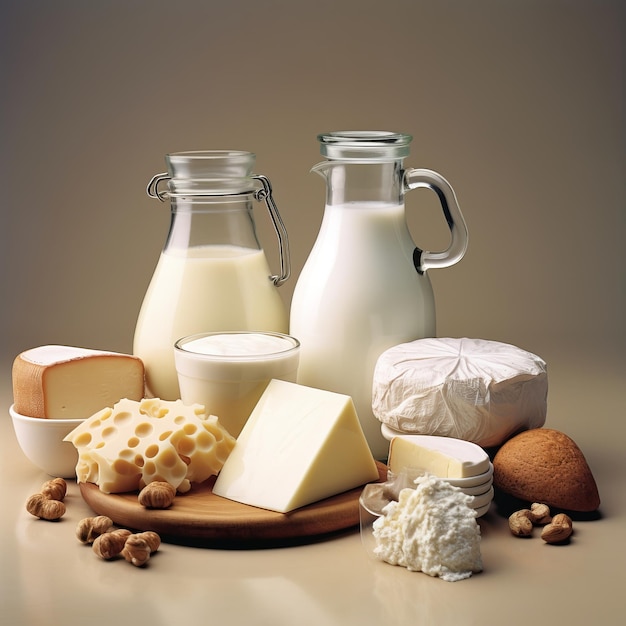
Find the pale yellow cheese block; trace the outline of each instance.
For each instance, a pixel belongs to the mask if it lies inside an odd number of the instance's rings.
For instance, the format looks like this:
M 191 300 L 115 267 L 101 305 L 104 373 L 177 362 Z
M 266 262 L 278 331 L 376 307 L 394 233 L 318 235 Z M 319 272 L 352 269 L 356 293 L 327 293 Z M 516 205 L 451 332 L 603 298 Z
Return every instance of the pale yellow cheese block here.
M 235 446 L 219 474 L 213 489 L 214 494 L 245 504 L 284 513 L 357 487 L 366 483 L 379 480 L 379 473 L 360 425 L 352 399 L 348 396 L 312 388 L 280 380 L 272 380 L 254 409 L 238 438 Z
M 32 417 L 59 419 L 75 419 L 86 418 L 102 408 L 112 406 L 122 398 L 138 400 L 144 396 L 144 364 L 138 357 L 120 353 L 57 345 L 46 345 L 27 350 L 18 355 L 14 361 L 12 373 L 15 410 L 20 414 Z
M 72 442 L 79 452 L 76 473 L 78 482 L 97 484 L 103 493 L 118 493 L 136 490 L 153 481 L 166 481 L 182 493 L 188 491 L 193 483 L 201 483 L 218 473 L 235 444 L 235 440 L 221 425 L 216 416 L 207 415 L 202 405 L 184 405 L 181 400 L 165 401 L 158 399 L 144 399 L 139 402 L 123 399 L 112 407 L 101 410 L 83 422 L 63 439 Z
M 489 470 L 490 460 L 487 453 L 479 446 L 473 443 L 458 439 L 438 436 L 420 435 L 406 435 L 392 438 L 389 451 L 388 466 L 391 472 L 398 474 L 405 470 L 421 470 L 442 478 L 467 478 L 476 476 Z

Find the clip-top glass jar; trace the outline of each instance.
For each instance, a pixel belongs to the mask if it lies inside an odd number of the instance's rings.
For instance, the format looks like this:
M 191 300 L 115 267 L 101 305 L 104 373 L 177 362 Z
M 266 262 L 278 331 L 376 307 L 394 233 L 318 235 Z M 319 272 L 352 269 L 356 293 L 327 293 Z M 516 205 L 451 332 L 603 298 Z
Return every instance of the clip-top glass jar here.
M 265 176 L 253 174 L 255 155 L 245 151 L 194 151 L 168 154 L 165 158 L 168 171 L 153 177 L 147 188 L 148 195 L 163 201 L 170 199 L 171 221 L 166 241 L 144 299 L 137 322 L 134 338 L 134 353 L 144 361 L 148 394 L 166 400 L 178 399 L 180 395 L 174 360 L 174 342 L 184 336 L 203 332 L 240 330 L 288 332 L 288 314 L 277 287 L 290 277 L 289 253 L 287 233 L 272 196 L 271 183 Z M 272 275 L 257 237 L 253 213 L 253 200 L 265 201 L 279 240 L 280 274 Z M 158 185 L 166 181 L 167 190 L 160 189 Z
M 318 137 L 325 160 L 311 169 L 323 177 L 327 185 L 325 210 L 318 237 L 298 279 L 291 304 L 290 333 L 299 339 L 301 346 L 298 383 L 350 395 L 354 402 L 365 435 L 375 458 L 384 459 L 388 452 L 388 443 L 381 434 L 381 424 L 372 413 L 372 384 L 375 365 L 382 352 L 394 345 L 435 334 L 435 306 L 432 288 L 426 270 L 452 265 L 462 259 L 467 246 L 467 229 L 452 188 L 442 176 L 427 169 L 404 169 L 403 160 L 409 153 L 410 135 L 381 131 L 329 132 Z M 449 248 L 440 252 L 424 251 L 416 246 L 407 227 L 404 200 L 405 191 L 425 186 L 437 193 L 451 236 Z

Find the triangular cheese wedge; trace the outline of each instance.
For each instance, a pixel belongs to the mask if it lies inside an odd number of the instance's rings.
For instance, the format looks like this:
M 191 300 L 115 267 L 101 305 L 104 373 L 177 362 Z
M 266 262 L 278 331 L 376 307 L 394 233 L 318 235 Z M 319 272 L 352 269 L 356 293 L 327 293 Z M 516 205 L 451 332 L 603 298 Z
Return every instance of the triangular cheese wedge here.
M 348 396 L 278 380 L 272 380 L 248 419 L 218 477 L 213 489 L 214 494 L 245 504 L 284 513 L 357 487 L 366 483 L 378 480 L 379 474 L 358 419 L 352 399 Z

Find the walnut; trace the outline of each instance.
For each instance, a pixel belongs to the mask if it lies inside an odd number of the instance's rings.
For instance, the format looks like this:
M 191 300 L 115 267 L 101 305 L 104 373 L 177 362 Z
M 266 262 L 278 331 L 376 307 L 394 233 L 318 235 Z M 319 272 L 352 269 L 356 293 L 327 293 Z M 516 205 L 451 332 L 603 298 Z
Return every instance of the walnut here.
M 159 549 L 161 542 L 160 536 L 156 532 L 152 531 L 145 531 L 137 535 L 141 537 L 147 542 L 152 554 Z
M 126 540 L 122 552 L 122 556 L 129 562 L 138 567 L 144 566 L 149 560 L 152 551 L 150 547 L 151 543 L 151 538 L 144 536 L 144 533 L 138 533 L 136 534 L 131 534 Z
M 145 486 L 140 492 L 138 498 L 140 504 L 146 508 L 159 509 L 165 509 L 169 507 L 173 504 L 176 494 L 176 488 L 167 482 L 163 481 L 154 481 Z
M 544 527 L 541 534 L 541 538 L 548 543 L 563 543 L 567 541 L 573 532 L 573 524 L 571 518 L 565 514 L 561 513 L 554 516 L 551 522 Z
M 512 514 L 509 518 L 509 527 L 513 535 L 520 537 L 527 537 L 531 536 L 533 528 L 533 524 L 531 520 L 531 511 L 528 509 L 522 509 Z
M 67 491 L 67 482 L 62 478 L 55 478 L 45 482 L 42 486 L 41 493 L 49 499 L 59 501 L 63 501 Z
M 88 544 L 92 544 L 97 537 L 113 529 L 113 522 L 109 517 L 101 515 L 101 516 L 90 517 L 82 519 L 78 524 L 76 530 L 76 536 L 81 543 Z
M 66 512 L 66 508 L 63 502 L 50 499 L 41 493 L 38 493 L 31 496 L 27 501 L 26 508 L 29 513 L 38 518 L 50 521 L 56 521 L 62 517 Z
M 549 523 L 552 519 L 550 509 L 548 505 L 541 503 L 532 503 L 530 510 L 530 518 L 534 525 L 544 525 Z
M 100 535 L 93 541 L 92 548 L 96 555 L 105 560 L 110 560 L 121 554 L 127 539 L 131 534 L 130 530 L 122 529 L 118 529 Z

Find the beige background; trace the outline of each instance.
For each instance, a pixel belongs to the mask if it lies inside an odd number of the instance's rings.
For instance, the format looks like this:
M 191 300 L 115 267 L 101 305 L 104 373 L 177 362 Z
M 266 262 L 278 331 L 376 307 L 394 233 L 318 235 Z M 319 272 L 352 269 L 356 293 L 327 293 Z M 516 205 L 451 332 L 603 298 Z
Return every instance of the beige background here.
M 616 1 L 404 1 L 400 0 L 230 1 L 2 2 L 2 218 L 0 255 L 2 351 L 12 356 L 26 347 L 51 342 L 130 350 L 137 311 L 167 232 L 168 207 L 146 197 L 145 183 L 164 168 L 165 152 L 192 149 L 231 148 L 257 152 L 257 171 L 269 176 L 290 237 L 294 275 L 281 291 L 287 303 L 317 232 L 323 209 L 324 183 L 308 169 L 321 159 L 316 134 L 344 128 L 398 130 L 415 136 L 407 166 L 436 168 L 453 183 L 470 229 L 470 247 L 464 260 L 453 268 L 430 273 L 438 302 L 438 334 L 475 336 L 512 342 L 548 357 L 557 345 L 581 353 L 592 347 L 624 349 L 625 294 L 623 240 L 625 227 L 624 148 L 624 4 Z M 427 191 L 408 196 L 411 227 L 420 248 L 442 249 L 448 240 L 439 210 Z M 259 204 L 255 216 L 267 255 L 276 267 L 276 242 L 264 208 Z
M 373 624 L 527 624 L 536 605 L 542 624 L 621 624 L 624 612 L 626 492 L 624 389 L 626 288 L 624 253 L 625 218 L 624 53 L 626 5 L 618 0 L 471 0 L 160 1 L 0 0 L 0 167 L 2 183 L 0 241 L 0 354 L 4 360 L 0 388 L 3 407 L 11 403 L 9 364 L 20 350 L 48 342 L 129 351 L 138 309 L 167 233 L 169 210 L 144 194 L 148 178 L 164 169 L 164 154 L 177 150 L 224 148 L 256 151 L 258 171 L 270 177 L 290 237 L 294 276 L 281 290 L 287 304 L 320 225 L 324 198 L 323 182 L 308 171 L 320 158 L 316 134 L 337 129 L 389 129 L 415 136 L 408 166 L 435 168 L 453 183 L 470 229 L 470 250 L 459 265 L 432 273 L 440 335 L 480 337 L 508 341 L 540 354 L 549 364 L 548 426 L 567 432 L 581 447 L 597 480 L 602 500 L 600 520 L 578 523 L 572 544 L 560 550 L 510 537 L 505 519 L 492 511 L 481 520 L 485 573 L 454 585 L 367 560 L 356 533 L 300 548 L 268 551 L 200 551 L 168 545 L 148 572 L 98 562 L 73 544 L 72 525 L 90 512 L 71 484 L 68 520 L 57 525 L 38 524 L 22 509 L 25 499 L 46 477 L 21 454 L 8 419 L 0 422 L 0 468 L 4 513 L 0 521 L 0 602 L 11 624 L 142 622 L 148 614 L 155 623 L 195 623 L 208 610 L 218 623 L 283 624 Z M 432 196 L 415 192 L 408 196 L 410 227 L 422 249 L 446 247 L 447 231 Z M 263 245 L 273 267 L 277 267 L 277 242 L 261 205 L 255 214 Z

